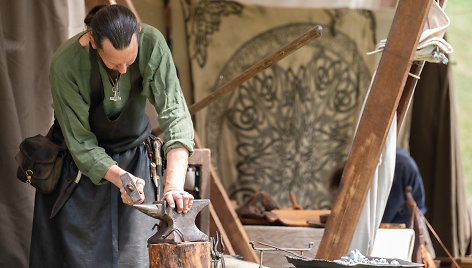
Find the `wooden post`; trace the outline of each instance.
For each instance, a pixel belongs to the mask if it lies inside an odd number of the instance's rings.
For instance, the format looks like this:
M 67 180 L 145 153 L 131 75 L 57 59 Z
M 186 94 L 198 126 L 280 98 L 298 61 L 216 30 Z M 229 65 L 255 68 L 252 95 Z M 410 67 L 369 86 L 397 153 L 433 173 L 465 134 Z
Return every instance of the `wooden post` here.
M 193 155 L 189 158 L 188 163 L 189 166 L 200 166 L 200 178 L 199 185 L 197 185 L 200 190 L 200 199 L 210 199 L 210 168 L 211 154 L 209 149 L 203 148 L 195 149 Z M 215 234 L 210 234 L 210 212 L 209 207 L 205 207 L 198 215 L 196 220 L 197 226 L 202 232 L 206 234 L 210 237 Z
M 229 198 L 224 188 L 210 161 L 210 174 L 211 178 L 210 193 L 212 207 L 211 209 L 216 212 L 218 218 L 221 224 L 221 228 L 224 228 L 225 233 L 228 237 L 232 247 L 236 253 L 244 257 L 245 262 L 246 261 L 258 263 L 259 259 L 257 255 L 250 245 L 248 237 L 235 211 L 232 206 Z M 196 148 L 201 148 L 203 147 L 196 133 L 195 134 L 195 142 Z
M 187 242 L 179 244 L 148 244 L 149 254 L 149 267 L 152 268 L 173 267 L 190 268 L 210 268 L 211 259 L 210 242 Z
M 401 127 L 412 98 L 418 79 L 412 76 L 408 76 L 404 89 L 397 108 L 397 135 L 399 132 Z M 424 61 L 420 62 L 415 62 L 411 67 L 409 72 L 415 76 L 419 76 L 424 66 Z
M 316 258 L 331 260 L 338 259 L 346 253 L 351 243 L 368 192 L 384 145 L 387 134 L 398 106 L 415 51 L 431 5 L 431 0 L 400 0 L 384 51 L 359 123 L 358 128 L 342 178 L 342 182 L 317 253 Z

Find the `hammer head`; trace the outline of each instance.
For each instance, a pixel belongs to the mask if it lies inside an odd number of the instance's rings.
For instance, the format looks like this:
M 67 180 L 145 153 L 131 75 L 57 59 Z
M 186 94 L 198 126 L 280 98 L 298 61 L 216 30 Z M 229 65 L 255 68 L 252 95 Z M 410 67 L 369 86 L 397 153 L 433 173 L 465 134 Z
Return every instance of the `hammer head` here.
M 126 173 L 122 175 L 121 174 L 120 178 L 123 184 L 124 188 L 127 193 L 131 198 L 133 202 L 134 203 L 139 202 L 141 199 L 137 186 L 129 174 L 130 173 Z
M 133 206 L 138 209 L 138 210 L 152 217 L 160 220 L 159 225 L 159 230 L 155 235 L 148 239 L 149 244 L 169 243 L 192 242 L 204 242 L 208 241 L 208 236 L 199 230 L 195 223 L 195 221 L 197 214 L 211 202 L 207 199 L 195 199 L 191 208 L 187 213 L 179 213 L 174 209 L 167 205 L 167 201 L 158 201 L 151 204 L 138 204 Z

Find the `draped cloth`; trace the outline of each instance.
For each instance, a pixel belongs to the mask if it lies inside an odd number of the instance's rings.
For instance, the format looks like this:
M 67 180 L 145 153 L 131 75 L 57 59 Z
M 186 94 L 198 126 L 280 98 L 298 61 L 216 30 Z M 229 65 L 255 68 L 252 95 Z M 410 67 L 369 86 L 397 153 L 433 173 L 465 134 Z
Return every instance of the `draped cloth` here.
M 298 203 L 306 208 L 323 209 L 330 208 L 333 200 L 333 193 L 329 190 L 327 181 L 333 170 L 343 163 L 349 151 L 357 119 L 375 64 L 375 57 L 365 55 L 375 44 L 375 20 L 371 11 L 363 10 L 305 8 L 301 6 L 289 8 L 266 5 L 255 5 L 244 2 L 228 1 L 182 1 L 183 2 L 192 72 L 195 99 L 198 101 L 266 56 L 287 44 L 315 25 L 323 25 L 323 35 L 257 75 L 195 115 L 196 129 L 206 146 L 212 150 L 212 161 L 230 197 L 240 203 L 258 191 L 266 191 L 283 207 L 290 206 L 289 191 L 296 193 Z
M 365 256 L 371 255 L 377 231 L 383 216 L 390 191 L 393 182 L 395 166 L 396 146 L 396 129 L 397 116 L 395 115 L 388 133 L 377 168 L 374 174 L 372 184 L 368 193 L 350 246 L 349 251 L 357 249 Z
M 85 14 L 82 1 L 64 0 L 30 1 L 24 0 L 8 1 L 0 1 L 0 90 L 2 90 L 0 110 L 2 117 L 0 128 L 2 175 L 0 191 L 0 267 L 27 267 L 33 210 L 34 190 L 16 180 L 16 164 L 14 158 L 21 140 L 26 137 L 46 132 L 52 122 L 52 111 L 48 77 L 49 62 L 52 54 L 60 44 L 75 32 L 83 29 L 82 20 Z M 235 14 L 237 10 L 216 8 L 210 9 L 227 15 L 212 16 L 208 13 L 198 13 L 205 26 L 197 29 L 213 31 L 200 41 L 211 41 L 205 49 L 194 49 L 193 34 L 188 30 L 196 21 L 188 16 L 196 13 L 197 1 L 184 0 L 172 2 L 174 37 L 180 37 L 177 27 L 186 20 L 188 39 L 174 40 L 174 56 L 178 58 L 184 56 L 188 45 L 193 77 L 184 72 L 189 67 L 184 64 L 179 67 L 181 77 L 193 81 L 196 101 L 203 98 L 222 80 L 227 81 L 226 72 L 220 75 L 225 64 L 236 51 L 235 46 L 242 48 L 244 43 L 271 29 L 296 21 L 303 21 L 309 23 L 308 27 L 316 23 L 325 26 L 323 38 L 331 40 L 324 45 L 331 51 L 343 49 L 350 55 L 358 55 L 348 61 L 342 57 L 325 57 L 316 70 L 328 74 L 322 85 L 339 80 L 338 76 L 332 79 L 335 70 L 347 62 L 359 62 L 350 68 L 354 75 L 343 81 L 354 81 L 356 98 L 337 98 L 337 100 L 356 100 L 355 113 L 359 113 L 361 103 L 375 66 L 374 57 L 366 57 L 365 52 L 374 50 L 374 31 L 381 19 L 374 20 L 369 11 L 334 9 L 323 10 L 296 8 L 261 8 L 243 3 L 247 8 L 240 14 Z M 427 217 L 432 223 L 446 245 L 457 256 L 464 253 L 469 237 L 465 191 L 455 119 L 453 93 L 445 66 L 426 64 L 414 96 L 411 148 L 411 154 L 418 164 L 424 180 L 426 195 Z M 342 162 L 347 155 L 356 120 L 356 116 L 347 120 L 349 126 L 339 135 L 334 135 L 321 129 L 324 137 L 337 141 L 336 151 L 340 156 L 328 155 L 333 161 L 326 162 L 317 174 L 309 179 L 311 196 L 319 196 L 313 207 L 329 207 L 332 200 L 326 189 L 326 181 L 321 178 L 327 178 L 336 164 Z M 212 156 L 218 152 L 218 170 L 229 193 L 236 188 L 235 154 L 226 153 L 236 149 L 234 139 L 229 139 L 224 147 L 212 147 Z M 259 56 L 251 60 L 235 55 L 234 60 L 246 67 L 262 57 L 265 53 L 270 53 L 299 33 L 285 36 L 270 46 L 266 45 L 249 47 Z M 144 22 L 164 17 L 162 10 L 150 8 L 148 1 L 135 1 L 136 8 Z M 197 67 L 196 63 L 204 57 L 196 57 L 196 51 L 210 52 L 210 59 L 220 58 L 216 70 Z M 209 145 L 205 133 L 205 120 L 209 112 L 201 111 L 197 116 L 197 133 Z M 307 50 L 303 48 L 280 63 L 286 70 L 294 59 L 289 58 Z M 286 188 L 281 188 L 279 192 L 286 197 L 283 204 L 289 204 Z M 233 50 L 214 50 L 216 43 Z M 300 161 L 288 162 L 286 170 L 290 170 Z M 308 131 L 301 137 L 317 137 L 313 132 Z M 316 142 L 315 149 L 321 152 L 325 147 Z M 284 79 L 295 85 L 299 79 Z M 295 77 L 297 68 L 286 76 Z M 263 163 L 280 163 L 265 159 Z M 436 251 L 440 256 L 443 251 L 436 247 Z M 192 3 L 181 7 L 180 2 Z M 339 94 L 353 91 L 338 90 Z M 281 146 L 274 149 L 296 147 Z M 290 160 L 293 153 L 283 159 Z M 312 105 L 321 109 L 325 107 L 318 105 Z M 323 66 L 333 66 L 329 70 Z M 237 74 L 241 69 L 229 74 Z M 282 3 L 293 2 L 278 0 Z M 273 2 L 264 0 L 260 3 Z M 306 53 L 297 57 L 305 57 Z M 214 121 L 209 123 L 222 124 Z
M 414 97 L 410 139 L 410 153 L 417 163 L 423 179 L 426 196 L 425 204 L 427 209 L 426 217 L 450 252 L 456 257 L 465 255 L 470 239 L 470 221 L 468 215 L 468 204 L 466 195 L 459 140 L 455 111 L 454 91 L 451 81 L 450 69 L 448 65 L 426 63 L 416 89 Z M 447 256 L 433 237 L 433 244 L 437 256 Z
M 451 54 L 453 50 L 452 46 L 443 38 L 450 23 L 449 18 L 445 12 L 445 3 L 442 9 L 436 1 L 433 1 L 427 17 L 423 31 L 420 37 L 414 58 L 415 61 L 441 62 L 445 64 L 449 61 L 445 55 L 446 54 Z M 377 44 L 375 52 L 383 51 L 388 40 L 384 39 Z
M 19 0 L 15 1 L 0 1 L 0 82 L 1 98 L 0 113 L 3 117 L 0 121 L 0 144 L 2 153 L 0 159 L 2 174 L 0 192 L 0 241 L 0 267 L 27 267 L 33 214 L 34 189 L 20 182 L 16 177 L 16 164 L 14 157 L 18 150 L 18 146 L 22 139 L 40 133 L 44 135 L 52 124 L 53 113 L 51 105 L 52 101 L 49 88 L 48 73 L 51 56 L 63 40 L 67 39 L 71 34 L 83 28 L 82 22 L 84 12 L 84 5 L 82 1 L 65 1 L 61 0 L 39 1 Z
M 357 250 L 365 256 L 370 256 L 372 252 L 377 231 L 383 216 L 394 177 L 397 139 L 397 115 L 395 114 L 390 127 L 375 171 L 372 179 L 372 183 L 368 192 L 348 251 L 348 256 L 350 251 Z M 372 78 L 370 86 L 363 104 L 362 111 L 368 98 L 375 75 Z

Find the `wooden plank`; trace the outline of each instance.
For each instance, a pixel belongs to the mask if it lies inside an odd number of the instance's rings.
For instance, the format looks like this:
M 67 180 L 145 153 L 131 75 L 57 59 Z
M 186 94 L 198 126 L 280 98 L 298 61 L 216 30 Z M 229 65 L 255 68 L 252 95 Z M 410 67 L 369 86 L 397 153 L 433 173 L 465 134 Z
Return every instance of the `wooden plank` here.
M 216 232 L 218 230 L 221 234 L 223 242 L 225 246 L 225 254 L 233 255 L 237 255 L 233 248 L 232 245 L 231 240 L 230 240 L 228 235 L 227 235 L 223 225 L 219 219 L 219 218 L 212 204 L 210 203 L 209 207 L 210 211 L 210 224 L 211 236 L 215 238 Z
M 402 125 L 404 119 L 409 107 L 418 79 L 412 76 L 408 76 L 404 89 L 397 108 L 397 134 L 398 134 Z M 419 62 L 415 62 L 411 67 L 409 72 L 414 75 L 419 76 L 424 66 L 424 61 Z
M 189 165 L 198 166 L 200 167 L 200 182 L 198 186 L 199 188 L 199 194 L 201 199 L 210 199 L 210 171 L 209 167 L 211 159 L 210 149 L 205 148 L 201 148 L 199 149 L 195 149 L 193 155 L 189 158 L 188 163 Z M 201 231 L 210 236 L 210 227 L 209 223 L 210 217 L 210 211 L 208 207 L 202 210 L 199 214 L 196 220 L 198 226 Z
M 246 261 L 258 263 L 259 259 L 255 252 L 249 244 L 249 239 L 235 211 L 232 206 L 229 198 L 218 176 L 210 162 L 210 174 L 211 178 L 210 195 L 211 202 L 218 216 L 235 252 L 243 257 Z M 202 148 L 202 143 L 195 132 L 195 144 L 197 148 Z
M 431 0 L 399 0 L 397 10 L 382 57 L 360 120 L 358 128 L 346 166 L 343 174 L 339 192 L 335 201 L 316 257 L 331 260 L 338 259 L 346 253 L 352 240 L 368 192 L 372 182 L 373 176 L 391 124 L 399 102 L 419 39 L 431 5 Z
M 279 226 L 249 225 L 245 225 L 244 228 L 252 242 L 262 242 L 283 248 L 300 248 L 304 249 L 309 248 L 309 243 L 313 241 L 313 248 L 308 251 L 304 251 L 303 255 L 309 258 L 314 258 L 323 235 L 324 229 L 320 228 L 299 227 Z M 286 254 L 280 251 L 264 251 L 262 258 L 262 265 L 265 267 L 279 268 L 284 267 L 294 267 L 289 264 L 285 256 Z M 257 243 L 256 244 L 256 248 L 263 248 L 265 247 Z M 293 252 L 300 253 L 300 251 L 292 250 Z

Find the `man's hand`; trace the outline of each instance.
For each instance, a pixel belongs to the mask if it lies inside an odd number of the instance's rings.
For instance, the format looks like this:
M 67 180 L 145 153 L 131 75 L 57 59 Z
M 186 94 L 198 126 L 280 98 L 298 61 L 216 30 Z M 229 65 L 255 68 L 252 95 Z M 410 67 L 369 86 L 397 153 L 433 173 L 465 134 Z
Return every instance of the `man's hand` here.
M 170 207 L 173 208 L 177 207 L 177 212 L 180 213 L 187 213 L 190 209 L 192 206 L 194 198 L 190 193 L 184 191 L 174 190 L 169 190 L 164 193 L 163 199 L 166 200 Z
M 144 202 L 145 198 L 144 192 L 143 192 L 145 184 L 145 182 L 143 179 L 136 177 L 130 173 L 129 174 L 132 179 L 136 185 L 138 189 L 141 199 L 139 202 L 133 203 L 130 196 L 127 194 L 125 189 L 120 178 L 120 176 L 127 172 L 116 165 L 112 165 L 108 170 L 104 177 L 107 180 L 114 184 L 115 186 L 119 188 L 121 194 L 122 202 L 129 205 L 138 204 L 140 204 Z
M 191 207 L 193 203 L 194 197 L 189 193 L 184 191 L 184 184 L 186 172 L 187 171 L 188 159 L 189 154 L 187 149 L 182 147 L 178 147 L 170 150 L 167 154 L 166 184 L 164 188 L 164 194 L 163 198 L 172 208 L 176 208 L 177 212 L 182 213 L 187 213 Z
M 132 174 L 128 173 L 136 185 L 137 187 L 138 192 L 140 196 L 140 200 L 138 202 L 134 203 L 131 198 L 126 191 L 122 183 L 120 188 L 119 187 L 123 203 L 130 205 L 143 203 L 145 199 L 145 196 L 143 190 L 144 190 L 145 182 L 143 179 L 136 177 Z

